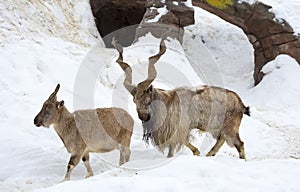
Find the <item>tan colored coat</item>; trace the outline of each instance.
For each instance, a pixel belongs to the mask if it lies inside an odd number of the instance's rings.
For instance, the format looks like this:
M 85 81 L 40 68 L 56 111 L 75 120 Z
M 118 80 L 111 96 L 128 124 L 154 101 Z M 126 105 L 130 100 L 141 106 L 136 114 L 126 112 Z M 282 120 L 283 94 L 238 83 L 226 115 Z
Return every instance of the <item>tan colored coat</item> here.
M 120 108 L 103 108 L 84 110 L 80 110 L 70 113 L 64 105 L 63 101 L 57 102 L 56 95 L 60 86 L 58 85 L 56 89 L 44 103 L 42 108 L 34 120 L 34 124 L 39 127 L 40 126 L 48 127 L 53 124 L 55 130 L 63 142 L 66 148 L 71 155 L 67 172 L 64 179 L 69 181 L 72 170 L 79 162 L 82 159 L 87 169 L 88 173 L 87 177 L 92 176 L 93 173 L 89 163 L 89 152 L 95 152 L 99 153 L 108 152 L 117 149 L 120 151 L 120 157 L 119 164 L 121 165 L 128 161 L 130 157 L 130 143 L 134 122 L 131 116 L 124 110 Z

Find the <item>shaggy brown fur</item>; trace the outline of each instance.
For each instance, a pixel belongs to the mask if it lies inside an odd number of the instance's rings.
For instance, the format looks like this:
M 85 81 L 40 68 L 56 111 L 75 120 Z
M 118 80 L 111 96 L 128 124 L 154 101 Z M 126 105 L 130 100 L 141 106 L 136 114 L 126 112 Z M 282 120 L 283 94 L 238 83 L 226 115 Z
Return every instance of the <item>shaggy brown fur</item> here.
M 229 90 L 217 87 L 206 86 L 191 88 L 179 88 L 172 90 L 164 90 L 152 87 L 151 83 L 156 78 L 156 71 L 154 65 L 165 52 L 166 48 L 164 41 L 165 37 L 163 37 L 160 44 L 160 49 L 159 53 L 149 58 L 148 78 L 136 86 L 132 84 L 131 79 L 132 71 L 130 66 L 123 61 L 123 48 L 113 40 L 113 44 L 119 53 L 118 63 L 125 72 L 126 76 L 123 84 L 133 97 L 137 110 L 139 118 L 143 122 L 144 134 L 144 138 L 147 142 L 150 138 L 152 142 L 161 151 L 167 148 L 169 149 L 168 157 L 173 156 L 174 150 L 178 150 L 185 145 L 193 151 L 194 155 L 199 155 L 199 150 L 189 143 L 189 133 L 192 128 L 197 128 L 203 131 L 209 132 L 218 141 L 207 155 L 214 156 L 225 141 L 231 146 L 234 146 L 238 150 L 240 158 L 245 159 L 244 145 L 239 136 L 239 126 L 244 113 L 249 115 L 249 108 L 245 106 L 237 94 Z
M 69 180 L 73 168 L 79 163 L 81 158 L 84 163 L 88 172 L 87 177 L 93 176 L 93 172 L 89 163 L 89 152 L 96 152 L 100 153 L 107 152 L 117 149 L 120 151 L 120 158 L 119 163 L 120 165 L 128 161 L 130 157 L 130 143 L 134 122 L 132 118 L 125 110 L 118 108 L 103 108 L 84 110 L 80 110 L 70 113 L 64 105 L 64 101 L 57 102 L 56 95 L 59 89 L 60 85 L 58 84 L 55 90 L 46 101 L 45 101 L 41 110 L 34 119 L 34 124 L 39 127 L 41 126 L 48 127 L 53 124 L 55 130 L 63 142 L 66 148 L 71 155 L 70 161 L 69 161 L 66 174 L 64 179 Z

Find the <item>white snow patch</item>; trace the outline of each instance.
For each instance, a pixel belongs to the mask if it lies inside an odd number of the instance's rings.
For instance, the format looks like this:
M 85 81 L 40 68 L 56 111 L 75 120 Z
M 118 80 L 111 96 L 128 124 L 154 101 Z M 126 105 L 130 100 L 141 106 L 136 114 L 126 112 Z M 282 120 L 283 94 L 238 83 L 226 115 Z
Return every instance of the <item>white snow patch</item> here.
M 180 4 L 176 1 L 171 2 L 173 3 L 173 4 L 178 6 Z
M 151 11 L 156 10 L 158 13 L 154 18 L 146 21 L 148 23 L 153 23 L 158 22 L 160 18 L 164 15 L 168 13 L 168 9 L 167 9 L 166 5 L 163 7 L 159 8 L 155 8 L 151 7 L 151 9 L 150 7 Z

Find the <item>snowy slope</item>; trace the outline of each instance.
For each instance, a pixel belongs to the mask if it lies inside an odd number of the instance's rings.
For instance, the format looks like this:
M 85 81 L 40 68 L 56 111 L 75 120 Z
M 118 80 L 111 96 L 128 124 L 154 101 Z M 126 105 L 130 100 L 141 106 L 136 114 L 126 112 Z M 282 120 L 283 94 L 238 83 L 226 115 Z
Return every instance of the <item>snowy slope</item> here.
M 88 0 L 58 1 L 48 1 L 40 0 L 26 1 L 22 0 L 18 1 L 10 0 L 0 1 L 0 38 L 2 39 L 1 44 L 6 42 L 17 41 L 25 39 L 30 39 L 38 41 L 39 38 L 52 37 L 57 37 L 64 40 L 84 45 L 95 45 L 98 41 L 102 41 L 93 21 L 94 19 L 90 9 L 90 5 Z
M 161 59 L 161 65 L 157 65 L 158 77 L 154 84 L 160 87 L 169 88 L 185 85 L 194 85 L 204 83 L 217 84 L 234 90 L 239 93 L 246 104 L 251 106 L 252 117 L 243 117 L 240 133 L 246 149 L 247 161 L 239 160 L 236 150 L 224 145 L 216 157 L 206 158 L 205 154 L 214 143 L 209 135 L 194 133 L 196 138 L 194 144 L 198 146 L 201 152 L 200 157 L 194 157 L 186 147 L 173 158 L 169 159 L 152 147 L 144 144 L 141 140 L 141 126 L 136 114 L 134 104 L 122 86 L 123 74 L 120 68 L 114 62 L 117 56 L 116 51 L 103 48 L 103 44 L 97 33 L 86 1 L 26 1 L 7 1 L 0 2 L 0 96 L 0 191 L 48 191 L 215 191 L 299 191 L 298 178 L 300 171 L 300 120 L 296 110 L 300 108 L 300 67 L 290 56 L 282 55 L 262 69 L 268 74 L 257 87 L 252 87 L 253 58 L 251 46 L 240 30 L 200 9 L 196 9 L 196 18 L 197 24 L 186 29 L 184 50 L 180 49 L 174 40 L 167 43 L 168 51 Z M 82 162 L 76 167 L 69 182 L 60 183 L 65 173 L 69 155 L 53 129 L 38 128 L 33 125 L 33 119 L 58 82 L 62 85 L 57 98 L 63 100 L 70 111 L 74 109 L 107 106 L 120 106 L 128 110 L 136 121 L 131 145 L 132 153 L 131 160 L 120 168 L 116 166 L 119 156 L 117 151 L 104 154 L 92 154 L 91 164 L 95 173 L 94 177 L 85 180 L 85 169 Z M 133 65 L 134 83 L 145 78 L 147 58 L 157 52 L 159 40 L 146 36 L 138 43 L 124 50 L 124 59 Z M 291 0 L 284 2 L 277 0 L 272 2 L 278 5 L 276 9 L 292 20 L 300 15 L 299 2 Z M 206 66 L 208 62 L 213 62 L 210 68 Z M 84 85 L 87 91 L 79 91 Z M 184 56 L 183 51 L 191 55 Z M 188 68 L 188 61 L 192 62 Z

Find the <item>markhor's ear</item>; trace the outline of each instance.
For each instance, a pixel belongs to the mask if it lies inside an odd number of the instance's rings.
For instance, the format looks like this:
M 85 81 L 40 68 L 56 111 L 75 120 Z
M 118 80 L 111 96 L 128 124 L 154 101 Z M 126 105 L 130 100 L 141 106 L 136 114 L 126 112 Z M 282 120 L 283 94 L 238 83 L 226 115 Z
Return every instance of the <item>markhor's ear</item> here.
M 60 109 L 63 105 L 64 107 L 64 101 L 63 100 L 57 103 L 57 109 Z

